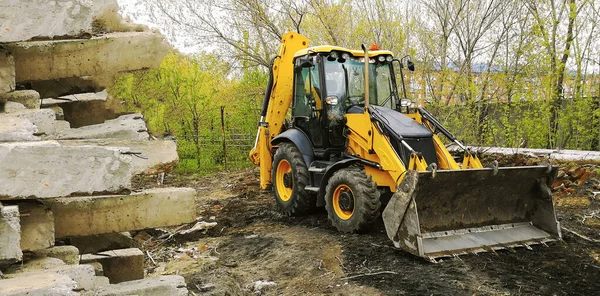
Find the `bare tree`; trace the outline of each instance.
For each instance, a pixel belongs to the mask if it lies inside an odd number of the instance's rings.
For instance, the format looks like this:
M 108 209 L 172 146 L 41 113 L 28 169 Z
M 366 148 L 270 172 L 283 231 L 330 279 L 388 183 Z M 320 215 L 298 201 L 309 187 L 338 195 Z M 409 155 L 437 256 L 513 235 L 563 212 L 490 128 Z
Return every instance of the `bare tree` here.
M 302 21 L 306 12 L 304 5 L 291 0 L 269 0 L 265 1 L 253 0 L 227 0 L 223 1 L 215 0 L 178 0 L 174 1 L 160 0 L 149 0 L 153 21 L 169 28 L 166 34 L 173 39 L 182 39 L 202 45 L 204 50 L 211 50 L 225 58 L 234 58 L 247 67 L 253 67 L 258 65 L 268 67 L 271 59 L 276 53 L 278 42 L 286 31 L 300 31 Z
M 546 50 L 547 58 L 550 60 L 549 65 L 549 73 L 550 83 L 552 87 L 550 95 L 551 99 L 549 125 L 550 129 L 547 146 L 549 148 L 554 147 L 558 144 L 556 141 L 556 136 L 558 127 L 559 111 L 561 107 L 563 99 L 563 84 L 566 73 L 566 65 L 571 53 L 571 48 L 574 38 L 574 25 L 583 5 L 578 5 L 577 0 L 527 0 L 528 8 L 534 17 L 536 24 L 536 29 L 540 36 L 542 45 Z M 566 26 L 566 31 L 562 31 L 564 26 Z
M 458 19 L 462 17 L 463 13 L 468 2 L 464 0 L 429 0 L 424 2 L 424 4 L 427 8 L 429 13 L 431 13 L 436 25 L 432 28 L 439 36 L 439 62 L 440 74 L 437 81 L 437 92 L 439 95 L 434 95 L 436 100 L 440 102 L 444 87 L 448 66 L 448 54 L 450 38 L 454 32 Z M 450 102 L 450 97 L 448 97 L 446 102 Z M 434 67 L 438 67 L 438 65 L 433 65 Z

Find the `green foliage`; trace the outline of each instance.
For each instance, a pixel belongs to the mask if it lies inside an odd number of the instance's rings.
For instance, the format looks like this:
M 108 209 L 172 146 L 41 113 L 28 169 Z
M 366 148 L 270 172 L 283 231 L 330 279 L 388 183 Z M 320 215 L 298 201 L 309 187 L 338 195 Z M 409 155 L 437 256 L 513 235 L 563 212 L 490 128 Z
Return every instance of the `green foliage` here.
M 268 76 L 260 70 L 245 71 L 240 77 L 234 78 L 230 65 L 211 54 L 201 54 L 194 57 L 171 53 L 164 59 L 159 68 L 139 73 L 129 73 L 119 76 L 110 90 L 113 96 L 123 101 L 125 111 L 143 113 L 150 131 L 154 136 L 172 136 L 177 139 L 180 164 L 178 172 L 206 172 L 226 168 L 249 166 L 248 153 L 253 144 L 263 90 Z M 222 118 L 225 126 L 220 126 Z M 223 117 L 220 116 L 223 107 Z

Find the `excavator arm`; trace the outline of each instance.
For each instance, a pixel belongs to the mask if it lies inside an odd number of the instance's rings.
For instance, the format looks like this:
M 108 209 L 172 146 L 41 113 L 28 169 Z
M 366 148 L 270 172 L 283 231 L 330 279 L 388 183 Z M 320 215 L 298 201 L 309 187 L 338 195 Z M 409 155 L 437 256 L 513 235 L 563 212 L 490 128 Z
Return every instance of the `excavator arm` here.
M 292 32 L 288 32 L 283 36 L 278 53 L 273 62 L 271 69 L 269 82 L 266 91 L 264 100 L 255 144 L 249 155 L 252 162 L 260 167 L 260 185 L 261 189 L 268 189 L 271 184 L 272 148 L 271 140 L 275 137 L 280 134 L 285 118 L 287 111 L 290 107 L 293 96 L 294 54 L 299 51 L 308 47 L 308 40 L 305 36 Z

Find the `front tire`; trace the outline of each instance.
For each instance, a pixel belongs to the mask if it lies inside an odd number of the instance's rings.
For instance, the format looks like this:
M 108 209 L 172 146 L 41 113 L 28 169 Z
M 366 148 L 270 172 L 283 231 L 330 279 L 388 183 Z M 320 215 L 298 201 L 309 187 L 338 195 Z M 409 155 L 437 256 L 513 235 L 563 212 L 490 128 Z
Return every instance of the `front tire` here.
M 296 146 L 291 143 L 281 143 L 273 158 L 272 173 L 273 191 L 276 202 L 281 212 L 289 216 L 294 215 L 302 215 L 314 212 L 316 205 L 316 196 L 310 194 L 305 191 L 305 187 L 309 184 L 308 171 L 302 155 Z
M 328 182 L 326 189 L 326 194 L 325 201 L 329 219 L 334 227 L 336 227 L 339 231 L 347 233 L 357 233 L 366 232 L 375 220 L 379 216 L 381 204 L 380 199 L 380 194 L 375 183 L 369 175 L 367 175 L 363 169 L 355 168 L 345 168 L 335 172 Z

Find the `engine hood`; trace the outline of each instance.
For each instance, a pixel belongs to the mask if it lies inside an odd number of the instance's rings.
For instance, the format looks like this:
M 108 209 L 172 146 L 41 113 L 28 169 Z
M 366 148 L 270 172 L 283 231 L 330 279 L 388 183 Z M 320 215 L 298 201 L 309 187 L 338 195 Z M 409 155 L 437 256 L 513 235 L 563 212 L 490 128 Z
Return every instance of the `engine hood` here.
M 401 113 L 391 109 L 383 107 L 377 106 L 372 106 L 377 112 L 376 116 L 385 127 L 400 135 L 404 138 L 431 138 L 433 134 L 429 129 L 421 125 L 411 118 L 408 117 Z

